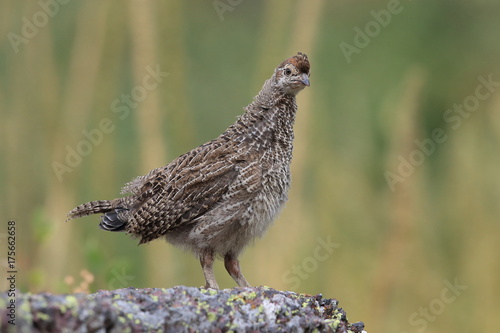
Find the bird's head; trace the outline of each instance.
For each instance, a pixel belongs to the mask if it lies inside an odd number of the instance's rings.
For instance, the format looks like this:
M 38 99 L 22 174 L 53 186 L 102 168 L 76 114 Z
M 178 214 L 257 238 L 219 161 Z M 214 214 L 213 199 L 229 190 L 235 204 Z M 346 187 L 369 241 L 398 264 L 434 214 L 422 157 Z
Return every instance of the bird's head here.
M 274 75 L 274 83 L 278 88 L 287 94 L 291 94 L 295 95 L 307 86 L 310 86 L 309 78 L 310 70 L 310 64 L 306 54 L 299 52 L 296 55 L 283 61 L 275 70 Z

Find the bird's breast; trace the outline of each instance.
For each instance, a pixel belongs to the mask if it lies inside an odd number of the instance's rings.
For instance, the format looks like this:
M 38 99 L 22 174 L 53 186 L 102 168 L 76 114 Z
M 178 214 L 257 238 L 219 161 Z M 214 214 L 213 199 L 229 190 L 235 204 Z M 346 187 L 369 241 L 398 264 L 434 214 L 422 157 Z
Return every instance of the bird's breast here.
M 251 229 L 251 233 L 253 237 L 261 237 L 278 215 L 288 198 L 287 194 L 290 187 L 290 180 L 289 165 L 283 165 L 278 168 L 272 168 L 268 170 L 263 174 L 262 185 L 261 189 L 252 202 L 248 209 L 247 219 L 245 224 Z

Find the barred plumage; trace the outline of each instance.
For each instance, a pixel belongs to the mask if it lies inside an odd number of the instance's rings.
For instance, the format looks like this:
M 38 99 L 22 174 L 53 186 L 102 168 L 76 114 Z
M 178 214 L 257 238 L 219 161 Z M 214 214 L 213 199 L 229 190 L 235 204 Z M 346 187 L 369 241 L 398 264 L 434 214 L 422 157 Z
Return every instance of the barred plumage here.
M 224 258 L 226 268 L 239 286 L 250 286 L 240 271 L 237 256 L 253 238 L 262 236 L 285 203 L 290 185 L 290 167 L 293 145 L 293 126 L 297 109 L 295 95 L 309 84 L 309 62 L 306 55 L 300 52 L 279 65 L 251 104 L 245 108 L 245 113 L 219 137 L 183 154 L 166 166 L 152 170 L 147 175 L 136 178 L 122 189 L 122 194 L 130 193 L 128 196 L 108 201 L 102 200 L 82 204 L 68 213 L 68 219 L 99 213 L 103 213 L 100 228 L 111 231 L 124 231 L 140 239 L 140 244 L 162 237 L 172 244 L 191 250 L 200 260 L 206 280 L 206 287 L 218 288 L 212 269 L 213 261 L 216 255 Z

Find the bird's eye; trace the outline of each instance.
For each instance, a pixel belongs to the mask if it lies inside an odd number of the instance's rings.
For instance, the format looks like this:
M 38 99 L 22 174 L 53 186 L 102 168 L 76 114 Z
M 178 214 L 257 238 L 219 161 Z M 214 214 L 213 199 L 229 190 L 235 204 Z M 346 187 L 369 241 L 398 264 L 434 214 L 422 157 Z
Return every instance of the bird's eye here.
M 284 74 L 287 76 L 291 75 L 292 71 L 290 70 L 292 69 L 286 68 L 285 67 Z

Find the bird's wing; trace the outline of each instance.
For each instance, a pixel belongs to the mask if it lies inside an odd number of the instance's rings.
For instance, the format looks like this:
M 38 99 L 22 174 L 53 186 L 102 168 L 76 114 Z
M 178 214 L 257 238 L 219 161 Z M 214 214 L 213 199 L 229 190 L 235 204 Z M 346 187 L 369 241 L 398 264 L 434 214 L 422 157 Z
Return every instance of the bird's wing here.
M 237 154 L 230 145 L 212 142 L 201 146 L 181 156 L 166 167 L 154 170 L 147 176 L 137 181 L 132 190 L 135 195 L 134 204 L 128 212 L 122 212 L 127 215 L 128 222 L 127 231 L 141 237 L 141 244 L 162 236 L 168 231 L 191 222 L 212 209 L 229 190 L 236 196 L 251 196 L 260 185 L 260 172 L 256 172 L 256 156 L 251 154 Z M 249 173 L 243 183 L 239 175 Z

